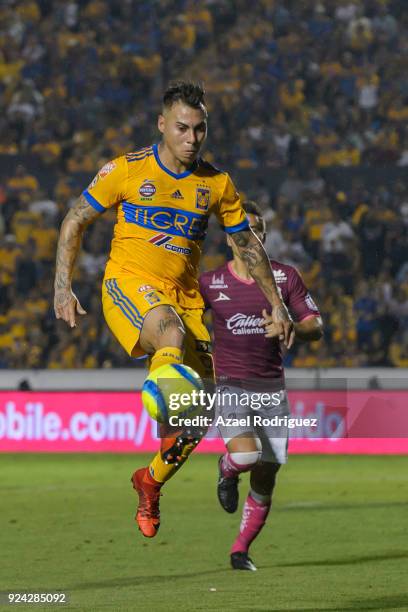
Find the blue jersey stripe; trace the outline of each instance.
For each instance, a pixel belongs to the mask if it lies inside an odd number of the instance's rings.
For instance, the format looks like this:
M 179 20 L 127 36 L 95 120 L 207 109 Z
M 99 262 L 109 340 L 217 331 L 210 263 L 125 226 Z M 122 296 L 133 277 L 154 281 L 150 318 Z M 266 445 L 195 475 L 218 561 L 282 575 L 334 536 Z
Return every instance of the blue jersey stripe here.
M 239 231 L 248 230 L 250 229 L 248 220 L 247 219 L 242 222 L 236 225 L 232 226 L 225 226 L 221 228 L 226 232 L 226 233 L 231 234 Z
M 129 308 L 117 294 L 114 289 L 111 283 L 111 279 L 105 282 L 106 286 L 109 294 L 113 301 L 115 305 L 119 307 L 124 315 L 126 316 L 133 326 L 140 330 L 141 328 L 141 323 L 137 320 L 132 312 Z
M 129 157 L 127 157 L 128 164 L 129 163 L 131 163 L 135 161 L 140 161 L 149 157 L 153 155 L 153 153 L 148 153 L 141 156 Z
M 89 192 L 88 189 L 84 190 L 82 194 L 90 205 L 99 212 L 104 213 L 102 212 L 106 212 L 107 209 L 100 204 Z
M 192 240 L 204 240 L 208 224 L 208 215 L 202 214 L 202 215 L 189 211 L 167 207 L 147 206 L 139 205 L 126 201 L 122 201 L 122 208 L 124 213 L 125 221 L 129 223 L 134 223 L 142 227 L 167 234 L 183 237 Z
M 119 307 L 123 313 L 135 328 L 139 330 L 141 329 L 142 323 L 137 320 L 132 312 L 123 300 L 116 294 L 110 279 L 104 282 L 107 288 L 108 293 L 112 299 L 115 305 Z
M 119 287 L 117 283 L 116 279 L 112 279 L 114 288 L 115 288 L 121 297 L 124 302 L 127 303 L 128 307 L 134 314 L 137 320 L 143 322 L 143 318 L 140 312 L 130 299 L 125 295 Z

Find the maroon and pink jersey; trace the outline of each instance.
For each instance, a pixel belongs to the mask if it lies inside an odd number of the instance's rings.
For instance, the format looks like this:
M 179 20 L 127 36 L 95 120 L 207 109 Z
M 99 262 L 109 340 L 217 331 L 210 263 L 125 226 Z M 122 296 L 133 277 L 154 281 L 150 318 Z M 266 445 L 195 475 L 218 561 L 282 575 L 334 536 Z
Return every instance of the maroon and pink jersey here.
M 242 380 L 283 378 L 282 352 L 280 343 L 277 338 L 270 339 L 265 337 L 262 313 L 263 308 L 270 314 L 271 306 L 254 280 L 244 280 L 234 273 L 230 262 L 213 271 L 204 273 L 200 277 L 200 290 L 207 308 L 212 308 L 215 351 L 214 356 L 216 376 Z M 311 317 L 320 316 L 319 311 L 297 270 L 292 266 L 271 260 L 271 264 L 277 285 L 281 292 L 284 301 L 294 321 L 299 322 Z

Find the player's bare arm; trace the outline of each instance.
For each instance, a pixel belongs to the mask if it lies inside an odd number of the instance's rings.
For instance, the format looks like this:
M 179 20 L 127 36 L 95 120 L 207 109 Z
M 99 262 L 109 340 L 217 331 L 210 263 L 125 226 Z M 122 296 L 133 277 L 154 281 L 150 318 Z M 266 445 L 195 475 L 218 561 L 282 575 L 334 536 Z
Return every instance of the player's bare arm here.
M 250 229 L 231 234 L 231 238 L 239 252 L 239 256 L 246 265 L 250 275 L 256 282 L 268 300 L 272 307 L 272 319 L 276 324 L 281 326 L 279 335 L 289 349 L 292 346 L 294 338 L 293 327 L 293 323 L 279 293 L 268 257 L 261 242 Z
M 314 317 L 311 317 L 303 321 L 293 324 L 295 336 L 295 339 L 304 342 L 310 342 L 320 340 L 323 334 L 323 324 L 322 319 L 319 315 Z M 271 338 L 279 336 L 279 328 L 268 313 L 263 309 L 262 315 L 264 319 L 265 335 L 267 338 Z
M 54 310 L 57 319 L 63 319 L 71 327 L 75 327 L 75 313 L 82 314 L 86 314 L 71 288 L 72 275 L 76 258 L 79 252 L 83 233 L 87 225 L 96 219 L 101 213 L 97 211 L 89 205 L 82 194 L 67 214 L 62 223 L 57 247 L 56 268 L 54 287 Z

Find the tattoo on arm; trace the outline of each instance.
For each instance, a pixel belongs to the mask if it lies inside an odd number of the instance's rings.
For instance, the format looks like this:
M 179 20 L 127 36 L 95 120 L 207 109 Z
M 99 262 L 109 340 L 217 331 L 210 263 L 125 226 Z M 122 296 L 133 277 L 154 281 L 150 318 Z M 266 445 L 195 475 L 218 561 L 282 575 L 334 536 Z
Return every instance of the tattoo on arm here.
M 245 230 L 231 234 L 231 237 L 238 249 L 240 256 L 247 266 L 248 271 L 255 280 L 260 288 L 268 299 L 270 303 L 281 301 L 281 299 L 270 264 L 268 257 L 262 244 L 252 231 Z
M 56 290 L 67 289 L 70 287 L 74 264 L 79 251 L 83 232 L 86 226 L 101 214 L 91 207 L 82 194 L 73 207 L 66 216 L 62 224 L 57 247 L 56 268 L 55 280 L 54 285 Z

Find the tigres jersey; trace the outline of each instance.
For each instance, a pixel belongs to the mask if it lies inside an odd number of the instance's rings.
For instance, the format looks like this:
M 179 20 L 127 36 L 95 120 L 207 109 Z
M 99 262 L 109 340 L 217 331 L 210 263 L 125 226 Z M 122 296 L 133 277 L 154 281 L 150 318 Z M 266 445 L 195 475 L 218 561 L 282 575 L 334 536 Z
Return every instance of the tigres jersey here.
M 156 281 L 161 284 L 179 288 L 180 304 L 187 308 L 201 308 L 203 304 L 198 287 L 198 270 L 202 243 L 206 234 L 209 215 L 214 213 L 226 233 L 232 233 L 249 228 L 239 196 L 229 176 L 201 159 L 197 160 L 188 171 L 176 174 L 165 167 L 159 157 L 157 144 L 112 160 L 103 167 L 83 194 L 90 205 L 101 212 L 113 206 L 117 206 L 117 221 L 115 226 L 110 255 L 105 272 L 105 279 L 135 276 L 146 278 L 146 282 Z

